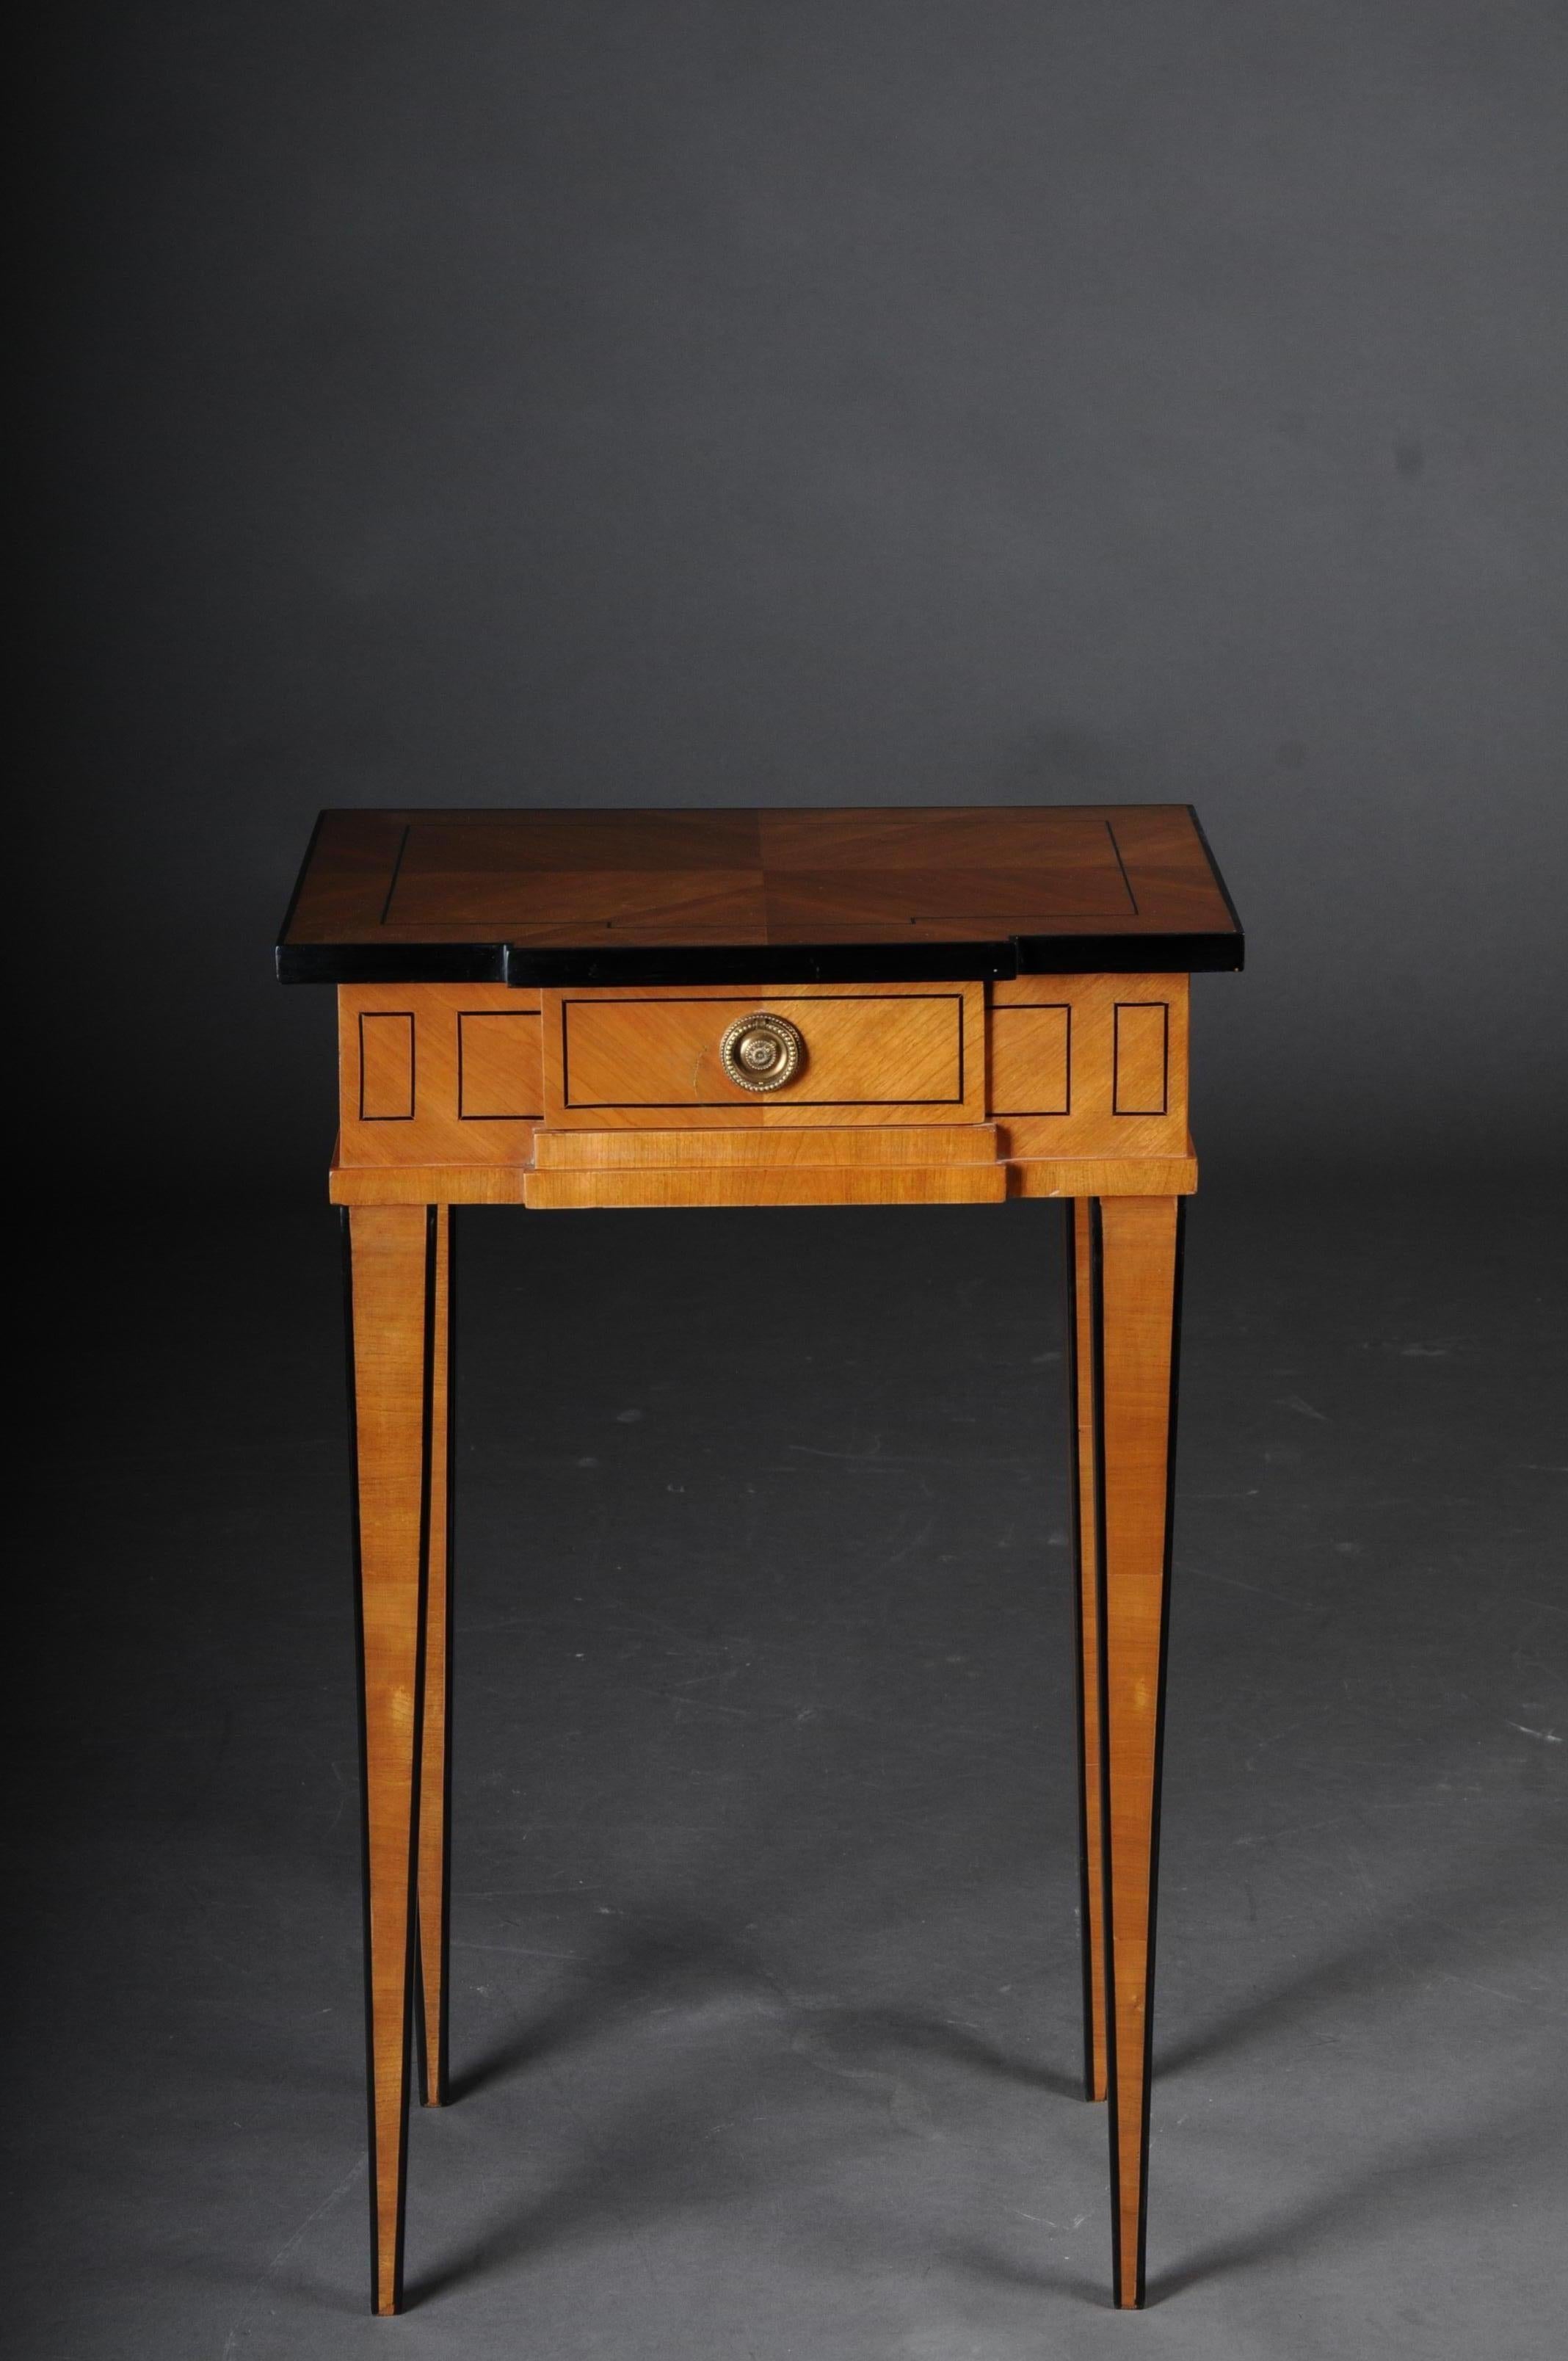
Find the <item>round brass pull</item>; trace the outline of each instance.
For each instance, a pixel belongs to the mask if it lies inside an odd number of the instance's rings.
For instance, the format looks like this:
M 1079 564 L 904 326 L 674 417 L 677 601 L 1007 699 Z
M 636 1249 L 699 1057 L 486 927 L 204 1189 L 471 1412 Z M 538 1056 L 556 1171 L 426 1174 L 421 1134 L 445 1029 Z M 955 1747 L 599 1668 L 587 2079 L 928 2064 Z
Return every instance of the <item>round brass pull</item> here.
M 727 1029 L 720 1043 L 720 1058 L 725 1073 L 732 1082 L 753 1093 L 778 1090 L 794 1077 L 801 1063 L 805 1047 L 802 1036 L 790 1022 L 772 1014 L 759 1013 L 739 1019 Z

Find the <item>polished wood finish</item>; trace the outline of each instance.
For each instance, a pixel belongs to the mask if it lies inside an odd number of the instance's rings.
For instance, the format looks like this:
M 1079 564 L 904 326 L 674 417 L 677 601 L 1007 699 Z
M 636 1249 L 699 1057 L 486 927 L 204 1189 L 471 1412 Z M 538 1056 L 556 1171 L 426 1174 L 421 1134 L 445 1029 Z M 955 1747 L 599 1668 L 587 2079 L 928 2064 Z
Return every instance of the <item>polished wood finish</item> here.
M 1191 1152 L 1183 1158 L 1018 1159 L 1009 1165 L 1009 1193 L 1015 1196 L 1078 1199 L 1146 1195 L 1152 1191 L 1184 1196 L 1194 1192 L 1198 1184 L 1198 1163 Z M 1010 1134 L 1014 1126 L 1005 1126 L 1002 1127 Z
M 606 1131 L 637 1126 L 789 1130 L 798 1126 L 976 1123 L 985 1116 L 985 996 L 979 983 L 807 987 L 760 995 L 682 986 L 627 994 L 613 991 L 543 992 L 544 1107 L 547 1126 Z M 727 1027 L 761 1009 L 788 1021 L 805 1043 L 800 1067 L 792 1080 L 772 1093 L 751 1092 L 730 1081 L 720 1063 L 719 1046 Z
M 524 1182 L 531 1167 L 521 1164 L 391 1166 L 383 1169 L 346 1167 L 334 1160 L 328 1171 L 329 1202 L 339 1206 L 384 1203 L 420 1205 L 496 1204 L 521 1205 L 524 1201 Z
M 400 2309 L 415 1916 L 415 1872 L 432 1488 L 431 1376 L 434 1345 L 435 1215 L 422 1207 L 375 1206 L 356 1209 L 348 1215 L 361 1672 L 374 2309 L 385 2314 Z
M 1098 1346 L 1092 1235 L 1093 1203 L 1088 1197 L 1076 1197 L 1068 1204 L 1069 1322 L 1080 1753 L 1080 1920 L 1084 1994 L 1085 2095 L 1094 2103 L 1107 2095 L 1106 1974 L 1102 1772 L 1102 1741 L 1100 1686 L 1101 1628 L 1099 1596 L 1099 1465 L 1097 1452 Z
M 1118 2306 L 1135 2308 L 1144 2301 L 1156 1874 L 1169 1565 L 1169 1513 L 1181 1206 L 1174 1198 L 1102 1200 L 1091 1211 L 1098 1628 L 1108 2081 L 1113 2224 L 1113 2284 Z
M 813 1129 L 876 1137 L 921 1126 L 937 1140 L 1000 1117 L 981 1153 L 1003 1155 L 1010 1195 L 1189 1193 L 1197 1181 L 1187 1129 L 1189 989 L 1187 976 L 1156 972 L 1135 978 L 1069 974 L 994 983 L 848 985 L 740 994 L 711 986 L 531 992 L 500 985 L 346 985 L 339 990 L 340 1138 L 331 1182 L 334 1202 L 525 1202 L 527 1165 L 552 1168 L 552 1141 L 578 1133 L 592 1136 L 594 1162 L 624 1161 L 609 1145 L 619 1131 L 705 1130 L 723 1138 Z M 728 1024 L 762 1005 L 797 1024 L 808 1046 L 801 1072 L 778 1093 L 747 1093 L 722 1073 L 717 1047 Z M 935 1146 L 913 1160 L 935 1168 L 950 1151 Z M 635 1160 L 688 1163 L 686 1151 Z M 817 1159 L 852 1167 L 862 1153 Z
M 934 1166 L 1004 1162 L 1003 1130 L 994 1124 L 943 1126 L 826 1126 L 772 1131 L 705 1128 L 626 1130 L 607 1132 L 542 1129 L 535 1137 L 535 1163 L 538 1170 L 607 1170 L 629 1167 L 655 1168 L 680 1165 L 771 1167 Z
M 594 1202 L 606 1206 L 617 1202 L 609 1179 L 622 1159 L 614 1152 L 624 1139 L 647 1139 L 652 1147 L 671 1140 L 671 1134 L 579 1134 L 592 1162 L 565 1167 L 559 1162 L 559 1145 L 571 1135 L 538 1133 L 538 1166 L 389 1168 L 383 1171 L 332 1166 L 328 1191 L 334 1204 L 525 1204 L 536 1170 L 598 1170 L 602 1185 Z M 1097 1196 L 1191 1193 L 1197 1187 L 1198 1164 L 1191 1155 L 1182 1159 L 1033 1159 L 1005 1161 L 1005 1195 L 1071 1200 Z M 820 1135 L 776 1132 L 751 1135 L 693 1131 L 680 1136 L 681 1147 L 661 1159 L 666 1165 L 709 1161 L 693 1144 L 699 1140 L 718 1143 L 727 1162 L 740 1137 L 779 1144 L 782 1153 L 766 1160 L 775 1168 L 803 1161 L 829 1161 L 840 1170 L 866 1161 L 894 1160 L 909 1165 L 915 1159 L 844 1150 L 827 1159 L 802 1156 L 796 1146 Z M 990 1148 L 982 1155 L 956 1154 L 972 1133 L 977 1141 L 1006 1143 L 1009 1126 L 927 1130 L 934 1152 L 919 1160 L 927 1171 L 950 1161 L 990 1161 Z M 881 1141 L 875 1131 L 861 1135 L 867 1143 Z M 836 1202 L 823 1195 L 813 1202 Z
M 1066 1116 L 1072 1109 L 1072 1011 L 1064 990 L 1049 1005 L 1015 1006 L 994 1003 L 990 1031 L 990 1112 L 998 1115 Z
M 358 1015 L 354 1045 L 354 1099 L 356 1118 L 362 1124 L 401 1123 L 410 1120 L 415 1113 L 415 1019 L 409 1009 L 368 1009 Z
M 988 1113 L 1006 1122 L 1014 1157 L 1173 1157 L 1188 1153 L 1189 978 L 1183 973 L 1153 973 L 1132 978 L 1112 974 L 1021 978 L 994 983 L 989 992 L 991 1081 Z
M 430 1373 L 430 1466 L 421 1765 L 418 1818 L 417 1895 L 419 1988 L 417 2011 L 421 2096 L 426 2105 L 444 2104 L 448 2093 L 448 2007 L 451 1654 L 451 1550 L 453 1499 L 452 1345 L 455 1325 L 452 1212 L 444 1206 L 435 1213 Z
M 785 1164 L 757 1168 L 692 1165 L 653 1169 L 532 1171 L 524 1180 L 524 1203 L 533 1210 L 653 1206 L 933 1204 L 1001 1202 L 1007 1195 L 1007 1171 L 1002 1163 L 954 1163 L 925 1168 L 893 1165 L 831 1168 Z
M 533 1126 L 543 1115 L 540 994 L 497 984 L 344 985 L 338 992 L 339 1120 L 338 1163 L 368 1170 L 454 1164 L 501 1165 L 528 1159 Z
M 378 981 L 400 963 L 409 978 L 567 984 L 625 980 L 628 955 L 656 953 L 663 965 L 642 981 L 701 981 L 701 957 L 769 950 L 822 953 L 817 981 L 868 979 L 913 946 L 952 946 L 969 961 L 929 971 L 983 978 L 1055 969 L 1239 966 L 1242 933 L 1189 806 L 1104 806 L 762 810 L 330 811 L 323 815 L 279 941 L 280 973 L 287 980 Z M 1175 947 L 1163 961 L 1139 949 L 1164 939 Z M 1091 961 L 1061 951 L 1075 941 L 1095 944 Z M 596 976 L 584 959 L 609 961 Z
M 1011 1195 L 1069 1200 L 1087 2095 L 1110 2099 L 1115 2301 L 1143 2301 L 1152 1975 L 1181 1202 L 1198 1180 L 1188 1125 L 1189 967 L 1240 964 L 1241 932 L 1187 807 L 1051 811 L 336 813 L 323 816 L 284 935 L 281 972 L 339 978 L 340 1135 L 329 1187 L 348 1221 L 362 1653 L 374 2307 L 398 2309 L 411 2059 L 429 2104 L 446 2097 L 451 1630 L 451 1334 L 453 1208 L 472 1202 L 551 1209 L 997 1202 Z M 763 1011 L 788 1020 L 806 1044 L 800 1071 L 777 1093 L 748 1093 L 724 1074 L 718 1046 L 732 1021 Z

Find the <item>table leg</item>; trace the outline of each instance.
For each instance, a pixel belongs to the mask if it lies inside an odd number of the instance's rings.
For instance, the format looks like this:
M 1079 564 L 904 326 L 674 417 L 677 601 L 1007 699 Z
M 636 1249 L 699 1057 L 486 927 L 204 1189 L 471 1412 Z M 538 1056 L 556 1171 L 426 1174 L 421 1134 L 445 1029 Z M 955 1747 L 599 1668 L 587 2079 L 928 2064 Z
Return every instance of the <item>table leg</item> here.
M 448 1948 L 450 1868 L 451 1577 L 453 1488 L 452 1391 L 455 1318 L 453 1209 L 437 1207 L 433 1274 L 429 1530 L 427 1565 L 422 1735 L 418 1839 L 418 2004 L 420 2092 L 424 2105 L 443 2105 L 448 2097 Z
M 415 1916 L 414 1907 L 428 1555 L 430 1532 L 434 1302 L 439 1218 L 434 1207 L 365 1205 L 348 1213 L 349 1312 L 361 1676 L 373 2309 L 380 2314 L 400 2308 Z
M 1067 1201 L 1068 1356 L 1073 1427 L 1072 1485 L 1079 1752 L 1080 1934 L 1082 1958 L 1085 2097 L 1092 2102 L 1104 2101 L 1107 2090 L 1100 1695 L 1100 1668 L 1095 1390 L 1096 1355 L 1091 1200 Z
M 1104 1912 L 1107 1938 L 1108 2070 L 1115 2303 L 1128 2309 L 1144 2301 L 1154 1941 L 1174 1440 L 1175 1363 L 1183 1200 L 1126 1197 L 1094 1201 L 1091 1210 L 1091 1260 L 1094 1326 L 1102 1825 L 1105 1831 Z

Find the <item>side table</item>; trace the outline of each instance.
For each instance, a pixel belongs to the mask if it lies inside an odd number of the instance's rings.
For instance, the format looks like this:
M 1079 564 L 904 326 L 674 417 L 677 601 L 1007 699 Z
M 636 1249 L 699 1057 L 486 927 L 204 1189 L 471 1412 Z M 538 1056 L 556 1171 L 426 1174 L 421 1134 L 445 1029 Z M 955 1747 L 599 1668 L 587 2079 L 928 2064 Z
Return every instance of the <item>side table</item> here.
M 362 1708 L 373 2310 L 400 2310 L 411 2070 L 428 2105 L 447 2096 L 452 1286 L 453 1210 L 472 1203 L 551 1208 L 1065 1202 L 1071 1314 L 1086 2096 L 1109 2101 L 1114 2302 L 1144 2301 L 1153 1962 L 1182 1213 L 1197 1176 L 1187 1119 L 1189 974 L 1242 966 L 1241 926 L 1189 806 L 732 810 L 334 810 L 320 818 L 277 947 L 280 979 L 337 987 L 341 1125 L 329 1190 L 345 1222 Z

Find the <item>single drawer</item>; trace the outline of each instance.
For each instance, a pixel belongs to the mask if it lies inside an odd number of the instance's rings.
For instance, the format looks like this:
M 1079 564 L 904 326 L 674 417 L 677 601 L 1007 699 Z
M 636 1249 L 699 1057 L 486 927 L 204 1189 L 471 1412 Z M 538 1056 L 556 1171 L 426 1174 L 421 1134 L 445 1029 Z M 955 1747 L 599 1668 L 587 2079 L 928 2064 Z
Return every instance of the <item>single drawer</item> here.
M 759 1127 L 852 1124 L 970 1123 L 984 1116 L 984 994 L 980 984 L 791 987 L 782 992 L 670 988 L 664 991 L 565 990 L 543 994 L 546 1123 L 598 1129 L 630 1126 Z

